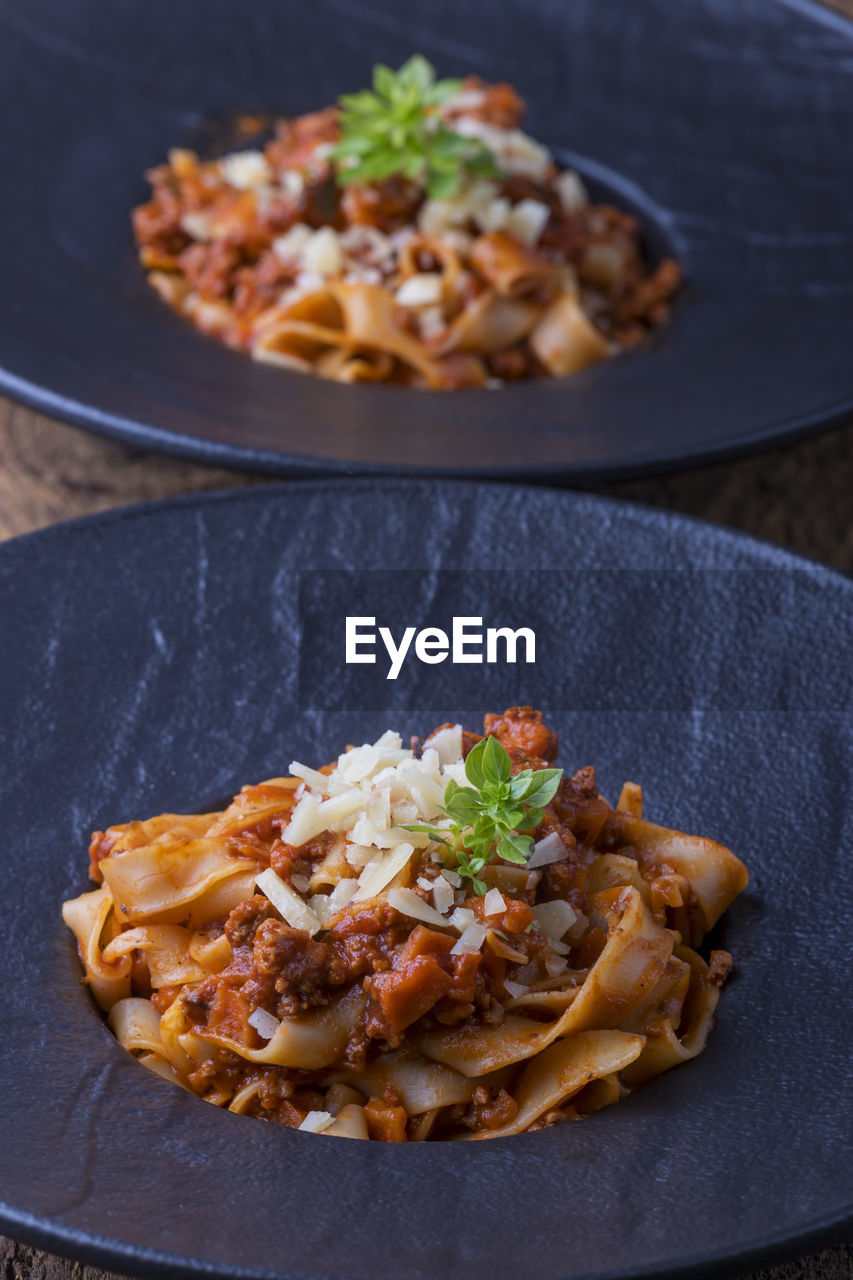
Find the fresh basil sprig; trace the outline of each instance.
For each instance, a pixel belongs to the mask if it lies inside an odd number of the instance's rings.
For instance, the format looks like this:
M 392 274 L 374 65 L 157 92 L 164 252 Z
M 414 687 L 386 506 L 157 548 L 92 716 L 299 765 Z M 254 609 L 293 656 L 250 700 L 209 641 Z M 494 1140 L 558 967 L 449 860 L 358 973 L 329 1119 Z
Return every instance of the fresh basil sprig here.
M 430 198 L 446 198 L 456 193 L 464 174 L 501 176 L 493 156 L 481 141 L 464 137 L 447 126 L 435 109 L 458 91 L 462 81 L 451 79 L 436 81 L 434 69 L 424 57 L 415 54 L 396 72 L 381 64 L 374 67 L 371 89 L 339 97 L 342 141 L 329 153 L 336 164 L 336 178 L 340 184 L 377 181 L 398 174 L 423 184 Z
M 443 810 L 454 822 L 445 829 L 423 824 L 412 824 L 406 829 L 425 832 L 454 854 L 458 873 L 471 881 L 476 894 L 484 895 L 488 887 L 477 874 L 495 857 L 522 865 L 527 862 L 533 847 L 533 837 L 522 833 L 533 830 L 544 817 L 544 808 L 555 795 L 563 774 L 563 769 L 524 769 L 512 777 L 511 758 L 496 737 L 485 737 L 472 748 L 465 761 L 465 772 L 470 786 L 461 786 L 451 779 L 445 791 Z

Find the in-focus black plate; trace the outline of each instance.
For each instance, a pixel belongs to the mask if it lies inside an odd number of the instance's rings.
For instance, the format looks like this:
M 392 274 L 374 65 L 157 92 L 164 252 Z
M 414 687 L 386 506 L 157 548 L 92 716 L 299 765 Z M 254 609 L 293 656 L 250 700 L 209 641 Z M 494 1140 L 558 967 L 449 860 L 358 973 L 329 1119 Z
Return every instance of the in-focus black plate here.
M 7 735 L 2 768 L 4 944 L 0 952 L 0 1011 L 4 1056 L 0 1111 L 0 1229 L 60 1252 L 152 1274 L 364 1280 L 502 1280 L 534 1274 L 542 1280 L 701 1274 L 815 1243 L 852 1220 L 849 1028 L 853 739 L 849 663 L 853 632 L 853 585 L 836 574 L 726 531 L 626 505 L 545 490 L 395 480 L 378 490 L 364 482 L 308 483 L 196 498 L 84 520 L 0 546 L 0 726 Z M 293 756 L 317 763 L 395 723 L 405 734 L 456 716 L 472 724 L 490 707 L 449 697 L 454 673 L 432 666 L 380 711 L 300 711 L 297 683 L 297 571 L 386 567 L 398 557 L 424 568 L 468 571 L 471 613 L 493 614 L 493 570 L 546 571 L 551 630 L 541 654 L 553 692 L 542 708 L 560 732 L 562 764 L 597 763 L 603 793 L 614 796 L 625 777 L 644 783 L 650 817 L 727 842 L 750 864 L 753 883 L 732 908 L 715 942 L 734 951 L 737 965 L 705 1054 L 589 1120 L 499 1142 L 398 1147 L 324 1140 L 223 1113 L 145 1073 L 112 1039 L 83 989 L 59 902 L 83 889 L 90 829 L 167 809 L 182 811 L 285 768 Z M 503 668 L 491 705 L 527 700 L 524 670 Z
M 540 0 L 408 0 L 402 12 L 396 0 L 252 0 L 113 0 L 106 13 L 101 0 L 0 0 L 0 165 L 11 194 L 0 205 L 0 388 L 48 412 L 99 432 L 208 461 L 289 474 L 383 470 L 597 481 L 725 456 L 834 424 L 853 412 L 850 324 L 853 264 L 848 141 L 853 134 L 853 26 L 806 0 L 712 0 L 675 6 L 668 0 L 597 0 L 594 4 Z M 666 246 L 684 262 L 688 281 L 669 325 L 649 347 L 565 381 L 444 395 L 381 387 L 340 387 L 256 364 L 197 333 L 160 303 L 145 283 L 133 250 L 127 215 L 148 191 L 141 174 L 173 145 L 212 146 L 238 110 L 302 113 L 364 82 L 375 59 L 397 65 L 416 48 L 430 56 L 444 73 L 511 79 L 530 102 L 529 130 L 583 170 L 596 190 L 639 211 L 652 248 Z

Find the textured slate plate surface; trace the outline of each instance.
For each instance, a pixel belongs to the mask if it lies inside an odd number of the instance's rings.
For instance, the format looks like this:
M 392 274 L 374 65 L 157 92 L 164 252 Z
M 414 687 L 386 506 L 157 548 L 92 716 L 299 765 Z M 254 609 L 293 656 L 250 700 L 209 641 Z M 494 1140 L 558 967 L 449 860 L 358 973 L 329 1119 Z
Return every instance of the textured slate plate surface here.
M 552 0 L 408 0 L 403 17 L 395 0 L 315 0 L 310 4 L 229 0 L 114 0 L 106 13 L 99 0 L 0 0 L 0 164 L 15 193 L 0 206 L 0 266 L 5 301 L 0 322 L 0 388 L 48 412 L 103 433 L 219 463 L 290 473 L 391 469 L 490 475 L 602 479 L 732 454 L 837 422 L 853 411 L 853 368 L 849 356 L 853 239 L 848 157 L 853 125 L 853 26 L 805 0 L 705 0 L 675 7 L 667 0 L 555 4 Z M 512 79 L 530 102 L 529 129 L 580 166 L 596 190 L 639 211 L 654 251 L 669 245 L 686 266 L 688 283 L 669 326 L 649 348 L 562 382 L 442 396 L 384 387 L 339 387 L 253 363 L 205 338 L 167 310 L 145 284 L 133 250 L 127 213 L 148 191 L 141 174 L 173 145 L 214 148 L 237 110 L 296 113 L 331 102 L 341 90 L 363 83 L 377 58 L 396 65 L 416 48 L 431 56 L 443 73 Z
M 0 953 L 0 1011 L 4 1056 L 0 1111 L 0 1229 L 121 1270 L 176 1275 L 334 1277 L 340 1280 L 492 1280 L 700 1274 L 816 1241 L 853 1218 L 850 1169 L 849 942 L 853 917 L 848 861 L 853 836 L 850 650 L 853 643 L 853 586 L 840 576 L 738 535 L 656 512 L 547 490 L 397 481 L 378 490 L 362 482 L 286 485 L 133 509 L 52 529 L 0 546 L 0 730 L 5 736 L 0 792 L 4 824 L 4 945 Z M 296 570 L 387 566 L 390 557 L 426 567 L 469 570 L 471 611 L 491 612 L 488 569 L 551 571 L 548 615 L 559 642 L 547 670 L 554 688 L 543 708 L 561 735 L 561 764 L 597 763 L 603 792 L 613 797 L 626 776 L 644 783 L 650 817 L 728 842 L 746 859 L 754 877 L 716 937 L 738 962 L 705 1054 L 587 1122 L 493 1143 L 392 1148 L 314 1138 L 223 1113 L 151 1077 L 118 1048 L 84 992 L 59 902 L 85 888 L 86 846 L 91 828 L 168 809 L 191 809 L 285 768 L 293 756 L 317 763 L 394 723 L 406 734 L 457 715 L 473 725 L 490 705 L 460 703 L 452 672 L 437 666 L 392 698 L 396 711 L 299 711 Z M 715 583 L 714 610 L 703 593 L 656 597 L 635 588 L 664 569 L 678 582 Z M 492 706 L 526 699 L 522 671 L 505 668 Z M 561 586 L 567 567 L 599 585 L 610 570 L 610 610 L 589 590 Z

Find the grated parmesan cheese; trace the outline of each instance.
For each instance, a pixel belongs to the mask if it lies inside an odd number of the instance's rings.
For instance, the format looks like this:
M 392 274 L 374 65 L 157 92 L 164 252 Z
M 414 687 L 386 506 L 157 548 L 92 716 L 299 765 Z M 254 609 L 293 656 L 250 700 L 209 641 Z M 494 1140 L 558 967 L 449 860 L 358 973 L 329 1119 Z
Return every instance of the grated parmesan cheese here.
M 549 834 L 534 844 L 533 851 L 527 863 L 528 869 L 533 869 L 560 861 L 566 857 L 566 848 L 558 833 L 554 831 Z
M 336 275 L 343 269 L 344 257 L 337 232 L 332 227 L 322 227 L 316 230 L 302 251 L 302 262 L 305 270 L 326 278 Z
M 460 723 L 452 726 L 441 728 L 425 741 L 424 747 L 435 751 L 440 765 L 445 766 L 457 763 L 462 758 L 463 740 L 463 731 Z
M 494 182 L 482 179 L 474 179 L 463 183 L 455 195 L 446 199 L 426 199 L 419 213 L 418 220 L 419 230 L 428 235 L 441 235 L 452 228 L 464 228 L 468 222 L 484 212 L 498 196 L 498 187 Z
M 484 901 L 484 911 L 486 916 L 496 916 L 502 913 L 506 910 L 506 902 L 503 896 L 497 888 L 492 888 L 485 894 Z
M 358 888 L 358 881 L 353 878 L 342 878 L 334 887 L 331 893 L 325 894 L 319 893 L 312 896 L 308 904 L 324 925 L 352 901 Z
M 213 237 L 211 225 L 208 216 L 200 211 L 190 211 L 183 214 L 180 219 L 180 225 L 183 230 L 196 241 L 205 242 L 211 241 Z
M 536 924 L 549 940 L 560 941 L 569 928 L 575 923 L 576 913 L 569 903 L 560 899 L 535 905 L 533 909 Z
M 536 180 L 544 180 L 553 162 L 549 150 L 519 129 L 505 129 L 472 117 L 464 116 L 455 121 L 454 130 L 463 136 L 480 140 L 493 153 L 500 168 L 507 173 L 522 174 Z
M 302 780 L 297 800 L 281 838 L 297 849 L 329 830 L 344 835 L 343 855 L 357 877 L 346 878 L 331 895 L 317 894 L 301 907 L 313 915 L 312 931 L 349 901 L 362 901 L 382 893 L 405 869 L 416 849 L 429 849 L 431 839 L 426 832 L 407 830 L 410 825 L 427 824 L 443 827 L 451 822 L 443 811 L 445 789 L 451 779 L 465 783 L 461 726 L 451 726 L 426 743 L 418 759 L 410 749 L 404 749 L 399 735 L 389 730 L 376 741 L 342 752 L 333 768 L 322 773 L 293 760 L 290 772 Z M 427 908 L 447 927 L 444 915 L 454 907 L 454 886 L 461 885 L 459 874 L 449 871 L 434 883 L 428 879 L 422 886 L 433 893 L 433 905 Z M 465 912 L 458 931 L 473 921 L 473 913 Z M 293 901 L 288 901 L 288 911 L 299 912 Z
M 504 229 L 510 234 L 528 246 L 532 246 L 537 243 L 550 217 L 550 210 L 547 205 L 533 199 L 526 198 L 514 205 L 507 216 Z
M 296 200 L 302 193 L 305 187 L 305 178 L 298 170 L 283 170 L 279 176 L 279 185 L 284 194 Z
M 322 929 L 321 922 L 313 910 L 292 888 L 279 878 L 272 869 L 266 869 L 255 878 L 255 882 L 289 925 L 297 929 L 302 929 L 313 935 Z
M 560 198 L 563 209 L 568 212 L 573 212 L 585 206 L 589 200 L 588 194 L 584 185 L 578 174 L 571 170 L 566 170 L 558 175 L 555 180 L 554 185 Z
M 452 886 L 440 875 L 431 885 L 433 901 L 436 910 L 443 915 L 447 913 L 454 904 L 455 895 Z
M 297 1128 L 301 1131 L 316 1133 L 321 1133 L 330 1127 L 334 1122 L 334 1116 L 328 1111 L 309 1111 L 305 1118 Z
M 255 149 L 228 154 L 220 160 L 220 168 L 225 179 L 230 185 L 238 189 L 248 189 L 270 183 L 274 176 L 272 169 L 263 153 Z
M 414 852 L 414 845 L 409 844 L 400 844 L 388 855 L 377 859 L 366 866 L 359 877 L 358 888 L 352 900 L 359 901 L 374 897 L 405 867 Z
M 442 294 L 442 283 L 441 276 L 436 273 L 417 273 L 408 277 L 397 290 L 395 296 L 397 303 L 402 306 L 412 308 L 435 305 L 440 302 Z
M 474 954 L 480 951 L 487 932 L 485 926 L 477 923 L 471 923 L 464 931 L 451 950 L 451 954 Z
M 388 895 L 388 903 L 402 914 L 439 927 L 447 927 L 448 921 L 442 917 L 439 913 L 412 890 L 403 888 L 397 888 L 390 891 Z
M 470 909 L 459 906 L 455 909 L 449 919 L 449 923 L 458 931 L 462 933 L 471 925 L 476 921 L 475 913 Z
M 247 1021 L 258 1033 L 265 1040 L 271 1040 L 281 1025 L 278 1019 L 264 1009 L 259 1007 L 250 1014 Z
M 440 306 L 429 306 L 421 309 L 418 313 L 417 321 L 419 334 L 423 340 L 428 342 L 437 339 L 443 332 L 446 326 L 444 314 Z
M 576 940 L 580 938 L 586 930 L 589 924 L 589 919 L 579 910 L 576 914 L 576 918 L 575 922 L 568 931 L 568 935 L 572 940 Z

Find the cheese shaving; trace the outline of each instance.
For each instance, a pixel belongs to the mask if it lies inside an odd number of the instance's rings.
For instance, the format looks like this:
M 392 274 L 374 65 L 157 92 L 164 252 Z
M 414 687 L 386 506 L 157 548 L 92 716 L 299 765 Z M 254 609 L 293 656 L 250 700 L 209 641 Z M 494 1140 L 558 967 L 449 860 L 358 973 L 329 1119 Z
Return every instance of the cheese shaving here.
M 497 888 L 492 888 L 485 894 L 484 901 L 484 912 L 487 917 L 499 915 L 506 910 L 506 902 L 503 896 Z
M 434 906 L 439 913 L 444 914 L 448 912 L 454 904 L 454 892 L 452 887 L 443 876 L 438 876 L 435 881 L 431 883 L 431 888 Z
M 477 923 L 471 923 L 464 931 L 451 950 L 451 954 L 472 954 L 479 953 L 486 936 L 486 927 Z
M 451 778 L 459 782 L 462 744 L 461 727 L 455 726 L 436 735 L 437 748 L 427 744 L 420 758 L 403 746 L 399 735 L 390 730 L 374 742 L 355 747 L 340 756 L 334 768 L 323 774 L 294 760 L 290 772 L 303 781 L 305 787 L 283 832 L 283 840 L 297 848 L 329 830 L 347 834 L 352 844 L 365 849 L 392 849 L 402 844 L 425 848 L 431 843 L 426 833 L 406 831 L 407 825 L 446 823 L 443 811 L 444 792 Z M 285 238 L 295 247 L 302 243 L 295 227 Z M 359 865 L 359 854 L 346 853 L 351 865 Z
M 297 1128 L 301 1131 L 316 1133 L 321 1133 L 333 1124 L 335 1117 L 328 1111 L 309 1111 L 305 1118 Z
M 439 913 L 412 890 L 403 888 L 391 889 L 388 895 L 388 901 L 391 906 L 402 914 L 439 927 L 447 927 L 448 923 Z
M 571 926 L 575 923 L 576 915 L 569 903 L 560 899 L 536 905 L 533 909 L 537 925 L 549 940 L 560 940 Z
M 456 763 L 462 758 L 462 727 L 459 723 L 452 726 L 439 729 L 425 743 L 425 749 L 433 749 L 437 754 L 439 763 L 444 766 Z
M 250 1014 L 247 1020 L 249 1025 L 253 1027 L 264 1040 L 271 1040 L 281 1025 L 278 1019 L 265 1010 L 259 1007 Z
M 472 924 L 476 921 L 475 913 L 470 909 L 462 907 L 457 907 L 450 916 L 449 921 L 453 928 L 462 933 Z
M 528 869 L 533 869 L 560 861 L 566 857 L 566 848 L 557 831 L 553 831 L 534 844 L 533 851 L 527 863 Z
M 304 900 L 271 869 L 266 869 L 255 878 L 256 884 L 276 908 L 288 924 L 297 929 L 302 929 L 313 935 L 321 930 L 322 924 L 315 913 Z
M 392 852 L 370 863 L 364 868 L 358 881 L 358 889 L 352 900 L 359 901 L 374 897 L 383 890 L 406 865 L 414 852 L 414 846 L 410 844 L 399 844 Z

